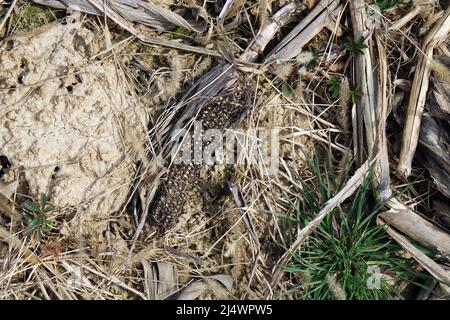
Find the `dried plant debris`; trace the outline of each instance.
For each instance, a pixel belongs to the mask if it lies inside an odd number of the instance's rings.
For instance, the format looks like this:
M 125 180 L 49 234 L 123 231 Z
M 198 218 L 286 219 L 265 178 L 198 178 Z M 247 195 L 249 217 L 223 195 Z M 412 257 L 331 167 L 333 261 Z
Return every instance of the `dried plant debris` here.
M 425 0 L 309 1 L 267 0 L 262 1 L 138 0 L 0 0 L 0 299 L 333 299 L 390 298 L 442 299 L 448 297 L 449 267 L 450 195 L 450 85 L 449 12 L 448 1 Z M 276 134 L 276 141 L 248 133 L 260 130 Z M 218 152 L 216 136 L 203 135 L 213 128 L 226 147 Z M 249 150 L 252 143 L 265 149 Z M 411 289 L 417 281 L 423 288 Z M 226 144 L 230 135 L 234 145 Z
M 178 218 L 182 214 L 184 204 L 189 194 L 198 184 L 200 177 L 202 162 L 196 163 L 196 159 L 189 157 L 187 161 L 192 161 L 192 163 L 176 164 L 169 167 L 169 172 L 163 181 L 154 203 L 151 208 L 152 218 L 159 230 L 163 232 L 174 225 Z M 204 105 L 194 120 L 201 122 L 203 130 L 216 129 L 223 131 L 230 126 L 237 119 L 239 114 L 244 110 L 248 102 L 246 90 L 240 83 L 219 96 L 213 98 Z M 196 149 L 201 151 L 213 141 L 211 140 L 203 140 L 201 135 L 194 135 L 192 143 L 190 143 L 188 152 L 196 153 Z M 181 141 L 181 148 L 185 149 L 183 141 L 183 137 L 178 137 Z M 188 133 L 193 133 L 191 129 Z
M 176 13 L 149 1 L 133 0 L 111 0 L 101 8 L 95 5 L 96 0 L 91 1 L 85 0 L 34 0 L 34 2 L 60 9 L 71 9 L 97 15 L 103 15 L 103 12 L 108 12 L 107 7 L 130 21 L 140 23 L 162 31 L 165 30 L 172 30 L 177 27 L 181 27 L 191 31 L 200 32 L 205 30 L 205 25 L 204 21 L 196 20 L 187 21 L 181 16 Z

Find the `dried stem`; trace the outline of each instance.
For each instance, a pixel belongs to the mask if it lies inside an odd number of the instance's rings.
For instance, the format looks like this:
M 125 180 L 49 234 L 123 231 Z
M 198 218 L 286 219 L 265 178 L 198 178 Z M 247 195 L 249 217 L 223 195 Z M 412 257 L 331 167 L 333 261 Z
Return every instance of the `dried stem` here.
M 442 42 L 446 40 L 450 31 L 450 7 L 448 7 L 442 17 L 428 34 L 425 39 L 422 48 L 422 52 L 419 56 L 411 91 L 403 134 L 402 142 L 397 170 L 399 174 L 406 178 L 410 175 L 412 163 L 416 149 L 419 137 L 421 122 L 429 84 L 429 79 L 431 72 L 431 63 L 433 59 L 434 48 Z

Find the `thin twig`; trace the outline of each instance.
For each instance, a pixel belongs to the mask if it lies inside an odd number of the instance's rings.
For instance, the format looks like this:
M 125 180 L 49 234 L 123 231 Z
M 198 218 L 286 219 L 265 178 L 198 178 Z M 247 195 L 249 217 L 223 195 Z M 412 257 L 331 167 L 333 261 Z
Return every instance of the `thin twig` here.
M 17 2 L 17 0 L 13 0 L 13 1 L 5 15 L 0 24 L 0 31 L 1 31 L 4 25 L 9 17 Z

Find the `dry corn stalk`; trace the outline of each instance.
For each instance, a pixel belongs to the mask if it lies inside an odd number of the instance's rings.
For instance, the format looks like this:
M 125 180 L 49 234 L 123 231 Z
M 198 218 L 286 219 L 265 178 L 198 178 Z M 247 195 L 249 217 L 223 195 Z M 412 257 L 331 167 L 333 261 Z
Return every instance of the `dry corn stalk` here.
M 167 31 L 178 27 L 182 27 L 188 30 L 196 32 L 202 32 L 206 29 L 206 25 L 193 21 L 188 21 L 176 13 L 147 1 L 137 0 L 109 0 L 106 2 L 101 1 L 102 6 L 110 8 L 125 19 L 131 22 L 135 22 L 140 23 L 161 31 Z M 101 9 L 89 0 L 32 0 L 36 3 L 59 9 L 67 9 L 69 8 L 90 14 L 99 15 L 103 15 L 105 10 Z
M 305 18 L 301 20 L 299 24 L 270 52 L 264 62 L 267 63 L 277 60 L 291 59 L 299 54 L 303 46 L 316 36 L 327 24 L 330 16 L 339 4 L 339 1 L 329 0 L 321 0 Z
M 66 0 L 62 1 L 54 0 L 35 0 L 36 3 L 58 8 L 65 8 L 77 11 L 85 12 L 91 14 L 101 14 L 106 16 L 130 33 L 145 44 L 166 47 L 213 56 L 221 56 L 218 52 L 204 48 L 185 44 L 172 40 L 168 40 L 146 36 L 132 25 L 131 21 L 136 21 L 153 27 L 159 30 L 165 30 L 172 26 L 179 26 L 199 32 L 199 29 L 195 27 L 180 16 L 170 11 L 142 1 L 136 0 L 114 0 L 106 2 L 98 0 Z
M 438 280 L 448 285 L 450 284 L 450 272 L 427 256 L 422 251 L 418 249 L 405 237 L 398 232 L 392 227 L 387 227 L 386 232 L 393 238 L 409 253 L 412 255 L 415 260 L 419 263 L 434 277 Z M 386 222 L 382 218 L 378 217 L 376 222 L 380 225 L 386 225 Z
M 357 126 L 353 129 L 358 131 L 354 135 L 358 140 L 354 142 L 357 148 L 357 153 L 355 157 L 361 163 L 368 156 L 370 157 L 373 153 L 373 149 L 377 135 L 377 123 L 376 119 L 377 97 L 377 84 L 374 71 L 375 67 L 374 60 L 372 34 L 373 36 L 374 26 L 373 19 L 369 18 L 374 16 L 373 11 L 369 14 L 368 10 L 374 10 L 369 7 L 361 0 L 350 1 L 350 10 L 351 14 L 354 38 L 357 39 L 364 37 L 367 47 L 362 49 L 360 54 L 357 54 L 354 58 L 354 71 L 355 75 L 354 86 L 356 87 L 360 86 L 363 95 L 357 99 L 356 118 Z M 365 152 L 363 137 L 365 136 L 368 155 Z
M 380 214 L 379 217 L 389 224 L 425 246 L 435 249 L 437 252 L 446 256 L 450 256 L 450 236 L 444 231 L 434 225 L 406 206 L 398 200 L 392 197 L 387 203 L 391 210 Z
M 441 18 L 427 35 L 423 43 L 422 52 L 419 56 L 411 91 L 403 134 L 400 156 L 397 170 L 402 176 L 407 177 L 410 175 L 412 162 L 416 149 L 419 137 L 422 116 L 427 95 L 430 74 L 431 72 L 431 64 L 433 57 L 434 48 L 442 42 L 446 40 L 450 31 L 450 7 L 448 7 Z
M 380 109 L 379 113 L 380 115 L 377 120 L 377 134 L 375 142 L 377 148 L 380 152 L 380 157 L 375 168 L 375 176 L 377 180 L 380 200 L 383 202 L 389 198 L 392 194 L 390 186 L 390 173 L 388 152 L 386 132 L 386 124 L 388 113 L 387 86 L 388 74 L 387 59 L 385 49 L 379 34 L 376 34 L 376 39 L 378 51 L 379 64 L 378 73 L 379 77 L 378 94 L 378 101 Z

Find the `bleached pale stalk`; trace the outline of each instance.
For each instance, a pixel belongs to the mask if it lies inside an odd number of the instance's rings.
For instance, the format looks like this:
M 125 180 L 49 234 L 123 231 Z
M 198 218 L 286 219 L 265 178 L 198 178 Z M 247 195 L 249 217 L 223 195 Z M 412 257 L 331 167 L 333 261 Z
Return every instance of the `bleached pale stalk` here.
M 438 252 L 447 256 L 450 256 L 450 237 L 447 233 L 423 218 L 415 212 L 404 205 L 401 202 L 394 198 L 389 200 L 387 204 L 392 209 L 379 215 L 379 217 L 403 233 L 425 246 L 433 248 Z
M 290 247 L 279 260 L 276 268 L 273 273 L 272 282 L 271 280 L 272 287 L 275 287 L 279 282 L 282 276 L 284 267 L 288 264 L 291 259 L 293 254 L 297 251 L 306 239 L 319 225 L 325 217 L 329 214 L 340 204 L 352 195 L 362 183 L 367 176 L 370 168 L 374 161 L 377 161 L 377 157 L 371 160 L 367 160 L 361 167 L 357 169 L 353 176 L 349 179 L 343 188 L 334 197 L 327 201 L 325 205 L 311 222 L 299 232 L 295 240 Z
M 413 19 L 422 11 L 422 7 L 420 6 L 416 6 L 414 9 L 401 18 L 396 21 L 389 27 L 389 31 L 399 30 L 400 29 L 409 22 Z
M 438 280 L 448 285 L 450 284 L 450 272 L 434 261 L 426 255 L 420 250 L 415 247 L 408 239 L 396 231 L 392 227 L 388 227 L 386 231 L 393 238 L 408 252 L 409 252 L 416 261 L 420 264 L 434 277 Z M 377 223 L 380 225 L 386 225 L 386 222 L 382 218 L 377 218 Z
M 416 150 L 419 137 L 422 116 L 427 95 L 429 83 L 429 79 L 431 72 L 431 63 L 433 59 L 434 48 L 442 42 L 448 39 L 448 35 L 450 31 L 450 7 L 448 7 L 441 18 L 427 35 L 422 46 L 422 52 L 419 56 L 411 91 L 403 134 L 399 160 L 397 171 L 405 178 L 409 176 L 411 172 L 412 161 Z
M 331 14 L 338 5 L 340 1 L 328 0 L 321 0 L 314 8 L 285 38 L 269 53 L 264 62 L 267 63 L 275 60 L 290 59 L 298 55 L 304 45 L 317 35 L 327 24 Z
M 269 20 L 266 26 L 261 30 L 260 30 L 255 38 L 240 57 L 240 61 L 245 62 L 252 62 L 262 53 L 264 49 L 267 45 L 273 38 L 276 34 L 293 16 L 298 8 L 300 3 L 292 2 L 283 7 L 274 14 Z
M 361 139 L 365 134 L 368 156 L 370 157 L 373 153 L 373 148 L 377 134 L 376 115 L 375 111 L 377 106 L 377 94 L 375 72 L 375 65 L 373 59 L 373 43 L 372 39 L 373 29 L 373 25 L 369 18 L 366 4 L 361 0 L 349 1 L 352 21 L 354 39 L 358 39 L 364 37 L 367 48 L 361 49 L 361 53 L 356 55 L 354 59 L 355 78 L 354 83 L 354 87 L 360 87 L 362 92 L 362 97 L 358 97 L 356 110 L 358 126 L 353 130 L 360 130 L 354 135 Z M 362 143 L 358 143 L 358 153 L 357 158 L 362 159 L 365 157 L 364 150 L 361 150 Z M 362 128 L 361 121 L 365 122 L 364 123 L 365 132 L 360 132 Z
M 222 9 L 219 15 L 218 19 L 222 21 L 225 19 L 230 10 L 235 4 L 238 0 L 227 0 Z
M 375 167 L 375 174 L 378 184 L 378 188 L 380 200 L 383 202 L 389 198 L 392 194 L 390 186 L 390 173 L 388 152 L 386 132 L 386 123 L 388 115 L 387 86 L 388 73 L 386 52 L 383 44 L 380 38 L 379 34 L 377 34 L 376 39 L 378 51 L 379 64 L 378 66 L 379 74 L 378 96 L 379 116 L 377 120 L 377 129 L 376 146 L 380 153 L 379 161 Z

